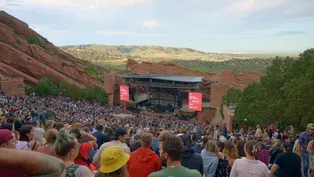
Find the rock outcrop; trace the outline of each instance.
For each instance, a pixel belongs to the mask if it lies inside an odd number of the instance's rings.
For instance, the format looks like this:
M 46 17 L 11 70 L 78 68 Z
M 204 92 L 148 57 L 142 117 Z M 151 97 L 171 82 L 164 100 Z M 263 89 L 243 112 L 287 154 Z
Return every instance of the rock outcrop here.
M 201 89 L 210 88 L 211 83 L 219 82 L 229 84 L 235 87 L 240 88 L 245 88 L 249 84 L 254 81 L 258 82 L 263 75 L 259 73 L 251 72 L 244 72 L 236 74 L 233 70 L 222 71 L 215 73 L 211 73 L 195 71 L 188 68 L 182 67 L 172 63 L 168 62 L 153 63 L 145 62 L 140 63 L 134 60 L 130 59 L 126 62 L 126 67 L 129 72 L 136 74 L 163 74 L 176 75 L 199 76 L 203 76 L 204 78 L 201 84 Z
M 70 55 L 61 50 L 33 30 L 25 23 L 10 15 L 3 11 L 0 11 L 0 76 L 9 78 L 12 77 L 23 77 L 25 82 L 29 84 L 36 84 L 40 78 L 47 76 L 51 76 L 57 81 L 64 80 L 70 84 L 74 84 L 81 88 L 87 86 L 104 86 L 98 81 L 85 73 L 85 69 L 90 66 L 97 70 L 97 72 L 105 72 L 104 69 L 86 61 L 81 60 Z

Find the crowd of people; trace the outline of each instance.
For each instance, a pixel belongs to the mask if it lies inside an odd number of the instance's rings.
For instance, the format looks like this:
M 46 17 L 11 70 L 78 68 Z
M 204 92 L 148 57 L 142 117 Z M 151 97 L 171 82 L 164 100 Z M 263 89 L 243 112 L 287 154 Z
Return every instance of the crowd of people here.
M 309 123 L 305 131 L 297 135 L 292 134 L 288 129 L 283 129 L 278 125 L 270 125 L 262 130 L 261 126 L 240 128 L 236 130 L 227 130 L 225 125 L 211 125 L 207 123 L 199 123 L 194 119 L 186 121 L 175 118 L 161 118 L 124 110 L 119 107 L 110 108 L 99 103 L 80 100 L 73 100 L 68 97 L 51 97 L 27 96 L 23 98 L 11 97 L 1 95 L 0 100 L 0 175 L 4 177 L 40 176 L 93 177 L 193 177 L 291 177 L 314 177 L 314 155 L 314 123 Z M 132 117 L 126 118 L 115 117 L 115 114 L 132 114 Z

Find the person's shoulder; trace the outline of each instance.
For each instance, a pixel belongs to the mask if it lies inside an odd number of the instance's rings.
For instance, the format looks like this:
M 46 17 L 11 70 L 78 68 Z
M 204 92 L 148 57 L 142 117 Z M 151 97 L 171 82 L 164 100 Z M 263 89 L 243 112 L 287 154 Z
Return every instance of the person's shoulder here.
M 201 177 L 202 177 L 201 173 L 198 171 L 194 169 L 191 169 L 185 168 L 184 174 L 185 172 L 186 176 Z
M 160 171 L 151 173 L 148 177 L 159 177 L 163 175 L 164 173 L 164 171 L 162 170 Z

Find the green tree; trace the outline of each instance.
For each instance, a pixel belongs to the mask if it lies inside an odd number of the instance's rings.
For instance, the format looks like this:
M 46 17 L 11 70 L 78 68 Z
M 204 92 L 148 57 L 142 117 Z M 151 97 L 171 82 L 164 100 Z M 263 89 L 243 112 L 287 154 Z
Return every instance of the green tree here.
M 237 103 L 240 99 L 242 95 L 242 91 L 240 89 L 236 88 L 233 87 L 233 88 L 228 89 L 226 93 L 222 98 L 223 102 L 228 105 L 231 103 Z
M 34 88 L 34 92 L 44 96 L 50 95 L 57 96 L 58 94 L 58 87 L 55 80 L 50 77 L 45 77 L 41 79 L 40 79 L 36 86 Z
M 30 44 L 34 44 L 46 50 L 48 49 L 42 44 L 40 40 L 36 35 L 31 35 L 33 36 L 29 37 L 28 42 Z

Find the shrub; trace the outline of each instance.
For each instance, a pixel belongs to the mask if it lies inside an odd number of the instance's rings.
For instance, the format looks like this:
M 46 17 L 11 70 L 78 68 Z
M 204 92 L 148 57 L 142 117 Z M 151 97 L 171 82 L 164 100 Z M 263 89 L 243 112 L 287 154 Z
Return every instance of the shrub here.
M 47 48 L 44 46 L 36 35 L 31 36 L 28 40 L 29 45 L 30 44 L 34 44 L 46 50 Z

